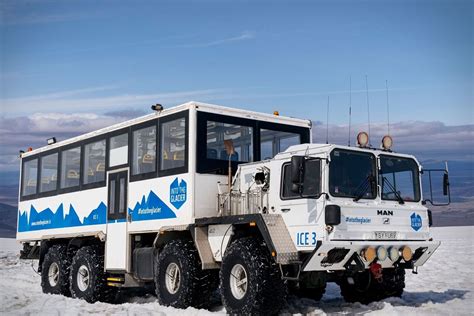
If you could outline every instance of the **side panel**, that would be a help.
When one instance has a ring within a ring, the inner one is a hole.
[[[181,225],[193,223],[193,185],[191,174],[187,173],[134,182],[129,183],[129,208],[128,206],[129,220],[128,229],[129,233],[142,232],[148,231],[153,232],[158,232],[160,227],[168,225]]]
[[[74,236],[80,233],[87,235],[93,235],[99,232],[105,233],[106,216],[107,192],[105,187],[48,197],[33,200],[23,201],[19,203],[19,215],[18,222],[17,239],[21,241],[36,240],[47,238],[50,236]]]
[[[217,216],[217,203],[218,187],[218,183],[227,184],[228,180],[227,176],[207,174],[196,174],[195,179],[196,186],[195,189],[196,201],[195,217],[199,218]]]

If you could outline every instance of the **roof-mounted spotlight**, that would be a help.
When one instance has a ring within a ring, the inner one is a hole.
[[[369,135],[365,132],[359,132],[357,136],[357,143],[359,147],[367,147],[367,146],[369,142]]]
[[[47,139],[47,144],[50,145],[55,144],[57,142],[55,137],[50,137],[52,138]]]
[[[389,151],[391,148],[393,144],[393,139],[388,135],[387,135],[382,138],[381,146],[383,150]]]
[[[23,150],[19,150],[19,157],[23,157],[21,156],[26,152]]]
[[[153,110],[159,112],[163,110],[163,106],[160,104],[154,104],[156,105],[152,105],[151,108]]]

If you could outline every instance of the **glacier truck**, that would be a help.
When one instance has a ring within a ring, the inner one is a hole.
[[[160,304],[181,308],[208,306],[212,294],[218,290],[226,310],[232,314],[270,314],[280,311],[288,293],[320,300],[328,282],[337,282],[346,301],[367,303],[403,293],[406,268],[415,271],[427,261],[441,243],[430,238],[431,214],[425,204],[437,194],[449,196],[448,170],[424,170],[414,156],[391,152],[391,137],[384,137],[382,149],[369,148],[367,133],[358,134],[358,147],[311,143],[311,121],[194,102],[190,102],[168,109],[156,104],[151,114],[60,142],[50,138],[47,146],[21,153],[21,173],[17,240],[23,244],[21,259],[38,259],[43,292],[70,296],[90,302],[113,301],[118,291],[125,288],[154,286]],[[428,192],[424,196],[421,188],[422,174],[429,175]],[[442,184],[439,189],[431,183],[440,175]]]

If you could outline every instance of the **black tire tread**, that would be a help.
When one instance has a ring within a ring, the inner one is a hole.
[[[44,293],[65,295],[66,296],[70,296],[69,283],[69,272],[70,268],[71,260],[67,253],[67,245],[63,244],[58,244],[51,246],[46,254],[42,263],[41,284]],[[60,272],[58,283],[59,284],[55,287],[53,289],[49,283],[48,275],[49,267],[55,261],[58,265]]]
[[[272,315],[278,313],[285,304],[285,300],[287,289],[281,277],[281,273],[277,265],[270,255],[266,246],[263,242],[254,237],[246,237],[235,240],[226,250],[223,260],[220,272],[220,290],[223,304],[229,314],[250,315]],[[248,286],[245,304],[237,307],[232,302],[233,297],[227,297],[229,292],[226,275],[230,273],[235,258],[241,258],[248,267],[248,277],[249,281]]]
[[[70,289],[73,297],[83,299],[89,303],[93,303],[98,301],[105,302],[113,302],[117,293],[117,288],[107,286],[106,275],[104,271],[104,255],[103,246],[95,245],[91,245],[89,246],[85,246],[79,249],[73,259],[70,274]],[[76,288],[76,273],[80,266],[85,263],[88,264],[91,277],[91,286],[86,291],[82,292]]]
[[[202,270],[199,255],[192,240],[177,239],[172,241],[165,245],[158,255],[158,257],[155,261],[155,287],[158,300],[160,304],[177,308],[185,308],[189,307],[202,308],[208,307],[210,303],[210,299],[212,295],[218,287],[218,278],[216,270]],[[164,280],[160,279],[162,269],[167,269],[159,263],[171,255],[178,260],[181,271],[181,287],[175,298],[171,300],[166,294],[164,286]]]
[[[370,283],[368,287],[361,291],[356,285],[352,285],[347,282],[345,277],[340,283],[341,294],[347,302],[359,302],[363,304],[367,304],[390,297],[400,297],[403,293],[405,285],[405,270],[401,268],[388,268],[383,270],[383,279],[381,283],[377,282],[370,274],[368,270],[361,272],[370,276]]]

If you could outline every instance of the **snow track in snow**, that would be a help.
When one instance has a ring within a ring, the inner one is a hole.
[[[433,229],[433,238],[442,242],[439,248],[425,265],[419,269],[418,276],[407,270],[405,291],[402,298],[392,298],[366,305],[346,303],[340,295],[338,286],[330,282],[321,302],[293,297],[289,297],[287,307],[283,310],[283,314],[309,314],[313,315],[340,314],[401,315],[405,314],[430,315],[474,315],[474,226],[465,227],[446,227]],[[190,308],[181,310],[159,305],[155,297],[150,295],[143,297],[133,296],[125,299],[125,303],[117,304],[96,303],[91,305],[83,301],[61,296],[42,294],[39,276],[33,271],[32,266],[36,269],[37,261],[19,260],[20,245],[13,239],[0,239],[0,315],[77,315],[81,314],[112,315],[192,315],[225,314],[224,308],[217,302],[211,311]]]

